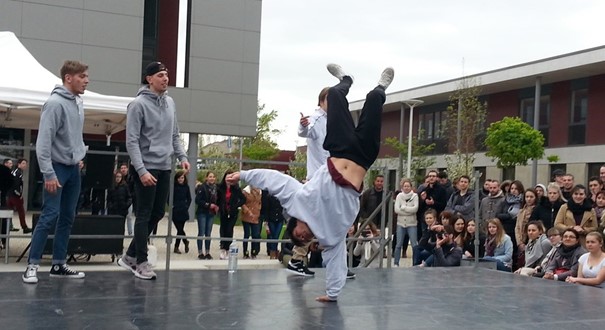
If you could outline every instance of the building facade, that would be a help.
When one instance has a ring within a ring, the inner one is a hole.
[[[605,162],[605,136],[601,131],[601,121],[605,120],[605,46],[602,46],[486,72],[471,76],[395,92],[388,94],[383,113],[382,139],[390,137],[408,136],[409,107],[403,101],[411,99],[422,99],[424,103],[415,107],[413,118],[413,134],[422,143],[435,143],[436,168],[441,169],[447,167],[443,156],[454,151],[448,144],[448,138],[442,129],[446,116],[446,109],[450,105],[449,97],[465,79],[475,82],[481,87],[480,101],[487,103],[486,126],[505,117],[519,117],[533,126],[536,91],[539,90],[540,106],[538,128],[545,137],[545,157],[537,162],[537,183],[547,183],[555,169],[561,169],[574,175],[576,183],[586,183],[589,177],[599,175],[599,169]],[[485,155],[485,147],[476,154],[475,169],[482,172],[482,178],[505,179],[515,178],[528,183],[532,181],[531,165],[505,169],[496,168],[496,163]],[[394,179],[398,163],[396,150],[383,145],[379,157],[379,163],[388,166]],[[358,112],[364,101],[357,101],[350,104],[351,111]],[[557,155],[560,159],[555,163],[551,163],[545,158],[551,155]],[[400,121],[402,110],[405,120]]]

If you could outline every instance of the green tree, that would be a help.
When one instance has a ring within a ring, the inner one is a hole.
[[[200,148],[200,156],[202,163],[202,168],[198,170],[197,174],[197,178],[199,182],[204,182],[206,174],[209,171],[214,172],[219,183],[222,177],[227,170],[237,170],[238,166],[233,155],[227,155],[223,152],[217,147],[211,147],[204,151]],[[234,161],[229,161],[229,159],[234,159]]]
[[[449,137],[448,141],[449,149],[454,150],[453,154],[444,156],[446,162],[448,175],[454,178],[459,177],[462,175],[466,175],[472,178],[474,169],[475,155],[476,151],[482,146],[483,137],[485,136],[485,121],[487,113],[487,104],[478,100],[482,90],[476,80],[464,78],[460,83],[457,88],[449,97],[450,104],[447,108],[445,121],[443,129],[445,136]]]
[[[279,152],[278,144],[272,140],[273,136],[280,134],[281,130],[270,127],[277,117],[279,115],[275,109],[265,113],[265,104],[261,105],[258,105],[257,110],[258,119],[257,120],[257,129],[255,137],[247,137],[243,138],[243,147],[242,153],[245,158],[256,160],[272,160]],[[237,141],[237,145],[239,148],[239,141]]]
[[[295,152],[295,156],[293,161],[290,161],[289,168],[291,176],[300,181],[304,180],[307,174],[306,169],[307,156],[306,152],[302,152],[297,148]]]
[[[420,143],[416,137],[412,137],[412,151],[411,172],[415,183],[419,183],[423,182],[424,178],[423,176],[417,174],[419,170],[429,168],[435,164],[436,158],[432,156],[428,156],[435,146],[435,143],[425,144]],[[405,177],[405,173],[407,173],[407,160],[408,138],[402,143],[400,143],[398,138],[394,137],[387,137],[384,142],[384,144],[390,146],[397,151],[399,157],[400,153],[404,161],[402,172],[400,175],[401,178]],[[400,183],[396,183],[397,187]]]
[[[487,128],[487,136],[485,143],[488,149],[486,156],[491,157],[495,160],[497,159],[497,167],[504,168],[519,165],[526,165],[530,159],[541,159],[544,155],[544,138],[540,131],[535,129],[517,117],[506,117],[501,120],[493,123]]]

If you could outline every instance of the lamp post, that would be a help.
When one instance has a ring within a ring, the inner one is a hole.
[[[410,107],[409,127],[408,138],[407,164],[407,177],[411,179],[411,157],[412,147],[411,149],[412,141],[413,118],[413,115],[414,107],[423,103],[424,103],[424,101],[417,99],[409,99],[411,100],[406,100],[402,102],[404,103]]]
[[[400,117],[399,138],[399,142],[401,146],[403,143],[403,129],[404,117],[405,103],[403,102],[401,104],[400,113]],[[399,151],[398,166],[398,170],[396,176],[396,187],[398,187],[400,181],[403,174],[403,153]]]

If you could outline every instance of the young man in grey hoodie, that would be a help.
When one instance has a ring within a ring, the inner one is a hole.
[[[33,284],[38,282],[37,272],[47,238],[50,233],[54,233],[52,266],[50,272],[50,277],[77,278],[84,278],[85,274],[71,269],[66,264],[67,247],[75,214],[81,186],[80,181],[79,161],[85,157],[86,149],[83,140],[83,125],[84,119],[83,102],[79,95],[83,94],[89,81],[88,74],[88,66],[80,62],[68,60],[64,62],[60,72],[63,85],[57,85],[42,108],[36,145],[36,153],[39,165],[44,178],[43,203],[40,217],[32,235],[31,246],[26,270],[22,276],[23,282]]]
[[[353,81],[337,64],[328,64],[328,71],[341,81],[330,89],[328,95],[327,133],[323,146],[331,155],[307,183],[303,184],[291,177],[274,170],[258,169],[233,173],[226,177],[227,182],[236,182],[241,179],[252,185],[265,189],[279,200],[287,213],[293,217],[288,223],[287,232],[295,245],[302,246],[316,237],[322,247],[323,262],[326,267],[326,293],[315,300],[323,302],[335,302],[345,283],[347,274],[345,237],[359,210],[359,198],[364,176],[377,157],[380,146],[381,118],[382,106],[386,100],[385,91],[393,79],[394,73],[392,67],[384,70],[376,87],[367,94],[357,127],[350,113],[346,96]]]
[[[126,132],[126,147],[131,160],[131,168],[134,181],[134,191],[136,199],[136,218],[134,228],[134,238],[131,242],[126,253],[118,260],[118,264],[122,267],[133,272],[135,276],[142,279],[151,280],[155,279],[156,275],[147,259],[147,243],[149,235],[160,220],[164,217],[166,204],[168,199],[173,153],[179,159],[184,170],[189,171],[190,165],[180,141],[174,100],[166,94],[168,87],[168,71],[165,65],[160,62],[152,62],[147,65],[144,75],[144,81],[146,85],[139,89],[137,96],[128,106]]]

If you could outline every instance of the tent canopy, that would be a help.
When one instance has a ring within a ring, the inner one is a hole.
[[[55,86],[62,84],[61,79],[42,66],[29,52],[12,32],[0,32],[0,63],[4,63],[2,79],[0,79],[0,127],[28,129],[38,129],[41,109]],[[126,122],[126,107],[133,98],[127,97],[105,95],[87,91],[82,96],[85,113],[84,133],[109,135],[124,130]]]

